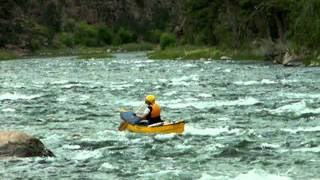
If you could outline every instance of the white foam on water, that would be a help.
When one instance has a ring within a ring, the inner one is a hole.
[[[1,95],[0,96],[0,100],[21,100],[21,99],[25,100],[29,100],[41,97],[41,95],[28,95],[13,93],[6,93]]]
[[[305,148],[301,148],[295,149],[292,151],[299,152],[313,152],[317,153],[320,152],[320,146],[319,147]]]
[[[79,84],[66,84],[60,87],[64,88],[69,89],[71,88],[78,87],[83,87],[83,85]]]
[[[304,98],[313,99],[318,99],[320,98],[320,94],[316,94],[308,93],[309,94],[303,93],[279,93],[279,96],[289,97],[290,98],[302,98],[306,99]]]
[[[60,80],[58,81],[54,81],[49,84],[57,85],[66,84],[70,82],[66,80]]]
[[[121,84],[112,84],[112,82],[110,86],[111,90],[123,90],[127,88],[133,87],[134,85],[127,82],[125,82]]]
[[[120,99],[116,101],[115,100],[115,104],[122,105],[120,106],[133,107],[138,107],[143,103],[145,103],[141,100],[142,101],[134,101],[127,99]]]
[[[179,144],[174,147],[177,149],[184,149],[182,150],[187,149],[192,149],[193,147],[194,146],[190,145]]]
[[[216,106],[238,106],[242,105],[240,106],[249,105],[254,105],[258,103],[259,103],[261,102],[257,99],[252,97],[247,97],[243,98],[239,98],[238,100],[220,101],[216,101]]]
[[[159,134],[155,135],[155,137],[154,138],[158,140],[169,140],[174,138],[175,136],[175,134],[171,133],[173,134]]]
[[[61,96],[57,98],[57,101],[62,102],[66,102],[68,98],[67,96]]]
[[[281,147],[281,145],[277,144],[263,143],[261,145],[262,148],[271,148],[276,149]]]
[[[220,121],[229,121],[231,119],[228,117],[221,117],[217,119]]]
[[[277,82],[267,79],[263,79],[260,81],[237,81],[233,83],[237,85],[242,85],[247,86],[252,85],[267,84],[276,84]]]
[[[203,109],[216,107],[227,106],[247,106],[254,105],[261,102],[259,100],[252,97],[246,97],[244,98],[239,98],[238,100],[212,101],[195,101],[199,99],[192,98],[187,101],[186,100],[188,99],[184,99],[184,101],[179,100],[163,101],[162,100],[162,105],[163,105],[170,108],[176,109],[180,109],[189,107],[193,107],[199,109]]]
[[[80,95],[79,100],[82,101],[88,100],[90,97],[90,95]]]
[[[64,149],[77,150],[81,148],[79,145],[72,145],[66,144],[68,145],[63,145],[62,148]]]
[[[190,81],[197,81],[199,80],[199,76],[197,75],[190,75],[188,76],[184,76],[176,78],[171,79],[171,83],[169,84],[174,85],[180,85],[189,86],[191,84]]]
[[[261,82],[261,84],[276,84],[277,82],[267,79],[262,79]]]
[[[197,65],[193,64],[186,64],[181,67],[190,67],[188,68],[193,67],[197,67]]]
[[[225,69],[224,72],[229,73],[233,70],[230,69]]]
[[[165,96],[171,96],[177,94],[177,91],[170,91],[163,94]]]
[[[206,173],[203,173],[199,179],[197,180],[210,180],[217,179],[212,176]]]
[[[300,82],[297,80],[292,80],[282,79],[281,82],[282,84],[286,84]]]
[[[287,132],[293,133],[302,132],[315,132],[320,131],[320,126],[316,126],[314,127],[300,127],[295,129],[283,128],[280,130]]]
[[[95,159],[101,158],[103,156],[101,152],[97,150],[93,151],[83,150],[75,152],[71,153],[73,154],[71,158],[75,160],[80,160]]]
[[[170,80],[166,79],[158,79],[159,82],[164,83],[168,82]]]
[[[246,173],[238,175],[238,176],[233,179],[234,180],[291,180],[291,178],[290,177],[277,175],[271,174],[266,172],[262,170],[258,170],[254,169]]]
[[[110,163],[106,162],[104,163],[103,163],[99,169],[99,170],[108,169],[114,169],[118,168]]]
[[[320,146],[316,147],[310,147],[312,148],[307,147],[292,149],[283,149],[279,150],[279,152],[283,153],[290,152],[288,151],[293,152],[303,152],[307,153],[305,152],[319,153],[320,151]]]
[[[203,98],[208,98],[213,97],[211,96],[213,95],[204,93],[200,93],[196,96]]]
[[[16,110],[12,108],[6,108],[1,110],[4,112],[15,112]]]
[[[188,135],[206,136],[217,136],[223,133],[234,134],[238,134],[240,133],[240,129],[231,129],[230,131],[229,127],[225,127],[211,128],[197,128],[189,125],[185,127],[184,135],[185,134],[186,135],[190,134]]]
[[[320,108],[315,109],[309,108],[307,106],[305,101],[300,101],[298,102],[282,106],[274,110],[270,110],[271,113],[278,114],[291,113],[295,113],[297,115],[310,114],[308,113],[319,114],[320,112]]]
[[[133,82],[138,83],[143,83],[143,80],[141,79],[135,79],[135,81]]]
[[[103,131],[99,131],[96,133],[90,135],[90,137],[86,137],[81,139],[81,141],[87,142],[91,142],[108,141],[126,141],[128,140],[126,136],[126,132],[124,131],[112,130],[105,130]]]
[[[144,173],[140,176],[145,177],[153,177],[151,178],[158,177],[155,179],[164,179],[164,177],[167,177],[165,176],[172,173],[176,175],[177,175],[184,172],[181,171],[183,170],[171,169],[173,170],[167,169],[169,170],[159,170],[158,172],[152,173]],[[160,175],[163,178],[159,178]]]

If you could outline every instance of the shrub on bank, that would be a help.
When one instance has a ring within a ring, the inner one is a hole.
[[[154,29],[156,30],[152,30],[148,32],[147,33],[145,39],[149,42],[153,43],[157,43],[157,45],[160,41],[160,39],[162,32],[162,31],[158,29]]]
[[[167,47],[171,47],[176,45],[176,38],[174,34],[170,33],[163,33],[160,38],[160,46],[161,50],[163,50],[167,48]]]
[[[90,25],[85,22],[81,22],[77,24],[75,30],[76,28],[75,32],[74,37],[75,35],[75,42],[76,44],[90,47],[94,47],[98,46],[98,40],[97,38],[98,32],[96,27],[92,25]]]
[[[75,44],[74,39],[74,35],[71,33],[62,33],[59,35],[59,39],[62,44],[68,47],[74,47]]]
[[[99,44],[100,45],[110,45],[112,42],[112,34],[111,30],[106,26],[102,25],[97,27],[98,28],[98,32],[97,36]]]
[[[120,28],[119,32],[118,33],[119,40],[120,42],[118,43],[123,44],[131,43],[136,42],[137,42],[137,38],[136,34],[135,34],[132,32],[123,28]]]

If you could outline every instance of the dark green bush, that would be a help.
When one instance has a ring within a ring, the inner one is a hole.
[[[121,44],[126,44],[128,43],[137,42],[137,38],[136,34],[135,34],[132,32],[123,28],[121,28],[118,33],[119,39]]]
[[[160,48],[163,50],[168,47],[171,47],[176,45],[176,38],[174,34],[170,33],[163,33],[160,38]]]
[[[40,49],[41,45],[39,41],[40,40],[34,39],[33,38],[29,44],[29,48],[31,51],[35,51]]]
[[[68,47],[74,47],[75,44],[74,39],[74,35],[71,33],[62,33],[59,35],[59,39],[61,43]]]
[[[149,31],[146,35],[146,40],[152,43],[159,43],[160,41],[161,34],[164,32],[160,31],[162,30],[157,29]]]
[[[112,34],[110,29],[106,26],[103,25],[98,27],[98,32],[97,36],[99,44],[102,45],[110,45],[112,42]]]
[[[76,25],[75,35],[74,33],[74,35],[76,44],[90,47],[94,47],[98,46],[98,31],[96,26],[90,25],[85,22],[81,22]]]

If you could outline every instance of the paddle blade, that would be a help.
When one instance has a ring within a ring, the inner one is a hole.
[[[119,131],[123,131],[126,130],[126,129],[128,125],[128,123],[124,121],[123,120],[118,128]]]

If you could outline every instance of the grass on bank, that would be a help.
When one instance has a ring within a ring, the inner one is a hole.
[[[1,49],[0,50],[0,60],[9,60],[18,58],[18,55],[10,51],[5,50]]]
[[[167,48],[164,50],[159,50],[148,53],[148,57],[151,59],[182,59],[186,60],[207,59],[221,59],[222,56],[226,56],[237,60],[262,60],[264,59],[263,55],[262,55],[257,52],[252,51],[248,50],[225,50],[214,47],[209,47],[187,46],[179,46],[177,47]]]
[[[29,56],[44,57],[48,57],[67,56],[77,56],[77,59],[95,59],[108,58],[112,57],[112,53],[123,52],[142,51],[146,51],[154,49],[154,45],[149,43],[127,43],[129,44],[125,44],[116,46],[93,47],[79,47],[73,48],[51,49],[42,49],[30,54]]]
[[[311,67],[319,67],[320,65],[320,54],[319,56],[313,55],[315,56],[310,56],[306,57],[306,60],[304,62],[305,65]]]

